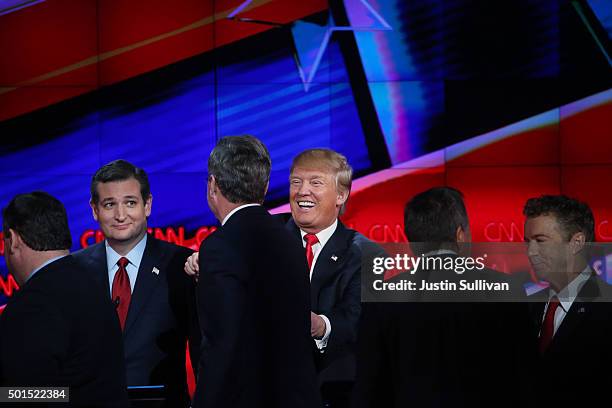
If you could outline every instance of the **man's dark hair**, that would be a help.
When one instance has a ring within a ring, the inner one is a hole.
[[[208,174],[215,177],[216,182],[222,194],[232,203],[263,203],[270,176],[271,160],[267,149],[257,138],[248,135],[230,136],[220,139],[210,155],[208,162]]]
[[[59,200],[45,192],[38,191],[25,194],[20,194],[14,197],[3,211],[3,230],[5,235],[9,236],[9,229],[16,231],[28,247],[37,251],[66,250],[72,246],[72,242],[65,208]]]
[[[427,252],[443,248],[456,249],[456,232],[459,225],[466,231],[469,223],[462,193],[452,187],[436,187],[415,195],[406,205],[404,212],[404,228],[406,236],[411,243],[420,243],[418,249],[423,252]]]
[[[586,242],[595,242],[594,225],[594,217],[590,208],[587,204],[563,195],[542,195],[542,196],[528,199],[523,210],[523,214],[528,218],[532,218],[540,216],[550,215],[554,216],[567,240],[569,241],[574,234],[580,232],[584,233]]]
[[[120,160],[115,160],[101,167],[94,175],[91,182],[91,199],[96,205],[99,201],[99,195],[97,189],[97,184],[119,181],[124,181],[133,178],[137,180],[139,184],[142,198],[144,202],[150,197],[150,184],[146,172],[142,169],[133,165],[127,161],[119,159]]]

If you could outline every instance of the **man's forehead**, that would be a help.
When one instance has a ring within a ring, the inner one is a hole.
[[[561,233],[561,227],[555,216],[551,214],[544,214],[534,217],[527,217],[525,224],[525,228],[529,227],[533,235],[534,234],[552,232]]]
[[[296,166],[291,173],[291,177],[297,176],[310,177],[326,177],[331,176],[333,177],[335,173],[333,169],[329,166],[323,164],[319,164],[321,165],[304,167],[300,166],[298,167]]]
[[[139,197],[140,195],[140,184],[136,179],[130,178],[132,179],[114,181],[99,183],[96,187],[101,200],[114,198]]]

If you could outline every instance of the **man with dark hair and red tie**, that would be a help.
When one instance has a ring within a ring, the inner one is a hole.
[[[524,234],[529,260],[537,277],[549,284],[549,288],[536,295],[545,302],[532,304],[535,327],[534,335],[539,351],[538,390],[544,390],[540,394],[541,403],[550,406],[592,406],[609,397],[608,387],[612,378],[611,371],[604,368],[612,366],[612,354],[610,346],[612,339],[612,288],[595,274],[589,265],[590,253],[589,243],[594,241],[594,218],[591,210],[587,204],[562,195],[545,195],[527,200],[523,212],[526,217]]]
[[[128,386],[163,385],[167,407],[185,407],[189,405],[185,360],[187,339],[189,342],[192,361],[197,361],[200,339],[195,308],[194,284],[182,271],[185,260],[193,252],[188,249],[159,240],[147,234],[147,219],[151,212],[152,200],[148,178],[143,170],[124,160],[115,160],[100,168],[92,178],[90,204],[94,218],[98,223],[105,237],[104,241],[77,252],[74,256],[84,269],[89,271],[115,305],[123,333]]]

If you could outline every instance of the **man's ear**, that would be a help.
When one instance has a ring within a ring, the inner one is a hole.
[[[584,233],[582,232],[576,232],[571,238],[569,244],[572,255],[575,255],[582,251],[585,247],[586,243],[586,238]]]
[[[213,175],[209,175],[207,182],[207,192],[208,194],[211,198],[216,196],[218,190],[218,186],[217,186],[215,177]]]
[[[146,201],[145,202],[145,216],[148,217],[150,216],[152,208],[152,203],[153,197],[150,193]]]
[[[337,193],[337,198],[336,205],[337,207],[341,207],[347,200],[349,195],[349,191],[347,190],[338,190]]]
[[[92,215],[95,221],[99,221],[98,218],[98,210],[97,206],[91,198],[89,203],[92,210]]]
[[[467,234],[463,227],[461,225],[457,227],[456,232],[456,242],[459,243],[463,243],[467,242]]]
[[[15,251],[20,249],[25,244],[22,238],[19,233],[14,230],[9,228],[8,233],[4,236],[7,238],[7,242],[5,246],[5,251],[11,254],[15,253]]]

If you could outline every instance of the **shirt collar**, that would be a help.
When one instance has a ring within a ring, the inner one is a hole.
[[[32,272],[25,281],[24,283],[29,281],[34,275],[46,266],[57,260],[66,256],[68,255],[62,255],[49,259],[32,271]]]
[[[557,296],[558,299],[561,306],[566,313],[568,312],[571,306],[577,297],[584,284],[589,280],[592,274],[592,269],[588,266],[578,275],[564,288],[557,294],[551,287],[549,295],[549,302],[552,297]]]
[[[323,248],[327,242],[332,236],[336,229],[338,224],[337,218],[330,226],[326,228],[315,234],[318,240]],[[304,237],[307,233],[300,229],[301,236],[303,245],[305,246]]]
[[[138,270],[146,247],[147,237],[148,234],[145,234],[135,247],[130,250],[125,256],[132,265]],[[107,240],[105,240],[106,253],[107,261],[107,270],[110,271],[116,266],[118,261],[122,256],[120,255],[109,245]]]
[[[249,203],[251,204],[246,204],[239,206],[235,208],[231,211],[226,216],[223,220],[221,224],[222,226],[225,225],[231,216],[238,211],[244,208],[254,206],[258,206],[261,204],[255,203]]]

